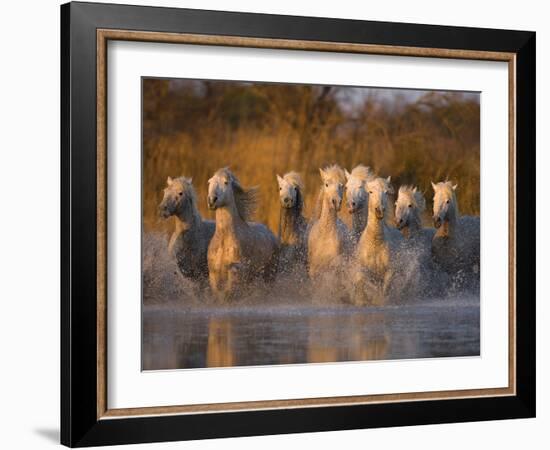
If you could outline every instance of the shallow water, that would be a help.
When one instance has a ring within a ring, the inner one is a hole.
[[[212,306],[144,305],[143,310],[143,370],[150,370],[327,362],[469,356],[480,355],[480,330],[479,298],[449,298],[422,303],[411,302],[407,305],[380,307],[322,306],[288,304],[220,307]]]

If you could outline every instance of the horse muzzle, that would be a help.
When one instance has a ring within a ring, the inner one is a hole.
[[[160,218],[165,219],[169,218],[171,214],[170,213],[167,207],[159,207],[158,210],[158,214]]]
[[[215,210],[217,205],[217,200],[218,198],[216,196],[212,197],[209,196],[207,199],[207,203],[208,209],[213,210]]]
[[[286,209],[291,209],[294,205],[291,199],[289,198],[285,198],[281,200],[281,206]]]
[[[376,218],[380,220],[384,218],[384,210],[380,208],[375,208],[375,214]]]
[[[363,208],[360,206],[355,202],[352,202],[347,204],[348,212],[350,214],[354,214],[358,212]]]
[[[434,216],[433,219],[433,223],[435,228],[440,228],[442,224],[442,219],[438,216]]]
[[[396,218],[395,225],[398,230],[401,230],[407,226],[407,222],[402,219],[397,220]]]

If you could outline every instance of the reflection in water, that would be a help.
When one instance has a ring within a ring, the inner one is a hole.
[[[206,363],[206,367],[224,367],[237,365],[235,363],[235,355],[233,348],[234,340],[232,330],[232,322],[224,318],[211,318],[209,321],[207,339],[208,339]]]
[[[335,321],[333,316],[328,314],[324,316],[310,318],[307,357],[307,362],[326,362],[385,359],[390,337],[383,328],[384,315],[378,312],[369,314],[351,314],[343,316],[340,320]]]
[[[145,306],[143,312],[143,369],[147,370],[327,362],[479,355],[480,344],[479,331],[479,300],[450,300],[420,305],[376,308],[295,306],[279,305],[272,307],[175,307]]]

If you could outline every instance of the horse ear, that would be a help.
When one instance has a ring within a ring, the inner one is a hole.
[[[413,189],[413,193],[416,193],[417,192],[417,188],[416,185]]]
[[[173,182],[173,180],[171,176],[168,176],[166,182],[168,186],[171,186]]]
[[[325,177],[325,173],[323,169],[321,167],[319,170],[321,178],[324,179]]]
[[[279,184],[280,186],[283,180],[283,178],[279,175],[277,173],[276,178],[277,176],[277,180]]]
[[[348,169],[344,169],[344,173],[345,173],[346,180],[350,180],[349,179],[351,175],[347,170]]]
[[[455,191],[457,189],[458,185],[459,184],[456,184],[452,186],[453,191]]]
[[[436,184],[431,181],[432,188],[434,191],[435,193],[436,189]]]
[[[388,176],[386,180],[389,184],[391,181],[391,176]]]

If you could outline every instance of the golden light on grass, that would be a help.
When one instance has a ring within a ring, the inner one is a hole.
[[[255,220],[265,223],[276,233],[279,221],[279,204],[276,174],[282,175],[291,170],[300,172],[305,182],[305,216],[310,217],[319,189],[319,168],[334,163],[350,170],[359,163],[368,165],[380,176],[391,176],[395,190],[402,184],[414,184],[424,191],[428,202],[426,222],[430,215],[432,194],[430,182],[448,178],[459,184],[458,199],[462,214],[479,215],[479,153],[480,107],[477,95],[445,92],[416,92],[412,97],[405,92],[384,90],[381,95],[374,89],[255,83],[143,79],[143,218],[145,231],[167,231],[172,229],[172,221],[163,221],[157,217],[157,208],[168,175],[192,177],[199,201],[199,208],[204,217],[213,218],[206,206],[207,181],[217,169],[229,165],[244,186],[260,186],[260,201]],[[343,220],[349,224],[349,215],[343,208],[341,214]]]

